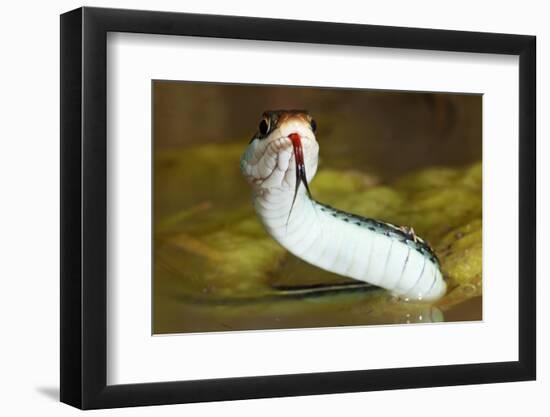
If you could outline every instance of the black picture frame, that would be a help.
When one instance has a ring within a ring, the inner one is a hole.
[[[61,15],[61,357],[61,401],[79,408],[88,409],[288,396],[532,380],[536,378],[536,114],[536,38],[532,36],[287,20],[84,7]],[[119,385],[106,385],[107,367],[107,270],[106,266],[107,224],[107,175],[106,48],[107,32],[121,32],[329,44],[515,55],[519,56],[519,289],[519,361],[505,362],[265,376]]]

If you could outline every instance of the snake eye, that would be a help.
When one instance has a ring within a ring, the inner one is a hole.
[[[259,126],[259,130],[260,134],[265,135],[268,133],[270,125],[269,119],[265,118],[260,122]]]
[[[317,129],[317,124],[315,120],[313,119],[311,119],[310,124],[312,132],[315,133]]]

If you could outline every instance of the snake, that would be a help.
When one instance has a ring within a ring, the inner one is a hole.
[[[406,301],[435,302],[446,293],[446,285],[438,258],[428,242],[416,235],[412,227],[400,226],[387,222],[346,212],[314,200],[309,185],[317,172],[319,160],[319,144],[316,137],[317,123],[307,110],[270,110],[263,113],[256,131],[240,159],[241,172],[252,188],[252,201],[257,216],[270,236],[293,255],[318,268],[387,290],[394,296]]]

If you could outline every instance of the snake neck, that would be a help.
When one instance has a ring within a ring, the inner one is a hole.
[[[304,188],[300,187],[296,194],[295,199],[293,191],[282,189],[273,189],[265,190],[260,194],[256,194],[254,201],[255,210],[267,231],[282,245],[294,254],[298,255],[303,251],[299,250],[310,243],[303,241],[308,238],[304,234],[304,230],[318,231],[322,226],[324,222],[319,222],[318,203],[309,196]]]
[[[349,273],[353,267],[350,255],[353,251],[349,244],[355,244],[358,237],[353,234],[347,233],[347,223],[333,215],[334,213],[324,205],[311,198],[302,186],[297,193],[295,200],[293,192],[289,190],[273,189],[256,196],[254,203],[256,211],[266,230],[270,235],[291,253],[309,263],[329,271],[345,276],[355,277]]]

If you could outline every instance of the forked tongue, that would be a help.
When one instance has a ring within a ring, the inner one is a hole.
[[[293,199],[287,221],[287,225],[291,214],[293,206],[295,202],[299,188],[301,183],[303,183],[309,196],[311,197],[311,193],[308,186],[305,168],[302,143],[300,135],[296,133],[293,133],[288,136],[291,141],[293,145],[294,156],[296,167],[296,174],[295,189]]]

